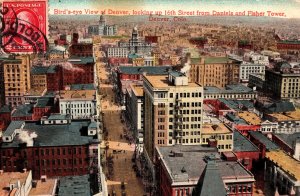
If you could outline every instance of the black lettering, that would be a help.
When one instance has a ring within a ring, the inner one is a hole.
[[[25,35],[30,36],[31,36],[33,32],[33,28],[30,27],[26,29],[25,34]]]
[[[21,26],[20,31],[20,33],[23,33],[25,28],[25,24],[21,23],[19,25]]]
[[[39,41],[38,40],[41,36],[38,32],[34,32],[32,36],[31,35],[31,40],[35,42]]]

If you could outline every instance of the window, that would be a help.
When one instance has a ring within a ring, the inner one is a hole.
[[[158,118],[158,122],[165,122],[165,118]]]
[[[164,110],[160,110],[159,112],[158,110],[158,115],[165,115],[165,111]]]
[[[164,125],[158,125],[158,130],[164,130],[165,129]]]

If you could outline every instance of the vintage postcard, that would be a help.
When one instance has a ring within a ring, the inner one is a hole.
[[[300,196],[300,0],[0,0],[0,195],[32,196],[36,195],[81,196],[91,195],[106,196],[273,196],[281,195]]]

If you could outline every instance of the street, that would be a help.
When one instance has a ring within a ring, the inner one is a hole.
[[[110,196],[114,195],[141,196],[145,195],[142,180],[137,177],[135,172],[133,166],[132,158],[134,154],[135,146],[131,142],[126,140],[126,138],[124,134],[127,129],[121,121],[121,107],[115,103],[115,97],[114,93],[112,89],[112,84],[108,81],[109,70],[105,67],[103,63],[98,63],[98,74],[100,81],[101,106],[103,114],[104,134],[104,142],[107,147],[105,153],[106,161],[104,165],[104,171],[108,180],[108,192]]]

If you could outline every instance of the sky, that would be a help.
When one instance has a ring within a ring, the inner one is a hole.
[[[121,10],[127,10],[132,11],[133,9],[138,10],[150,10],[155,11],[162,10],[178,10],[180,9],[188,11],[196,10],[203,11],[229,11],[229,10],[234,12],[239,11],[254,11],[265,12],[269,11],[276,12],[285,12],[287,18],[300,18],[300,0],[49,0],[50,14],[52,14],[54,9],[69,9],[81,10],[85,9],[102,10],[106,9]]]

